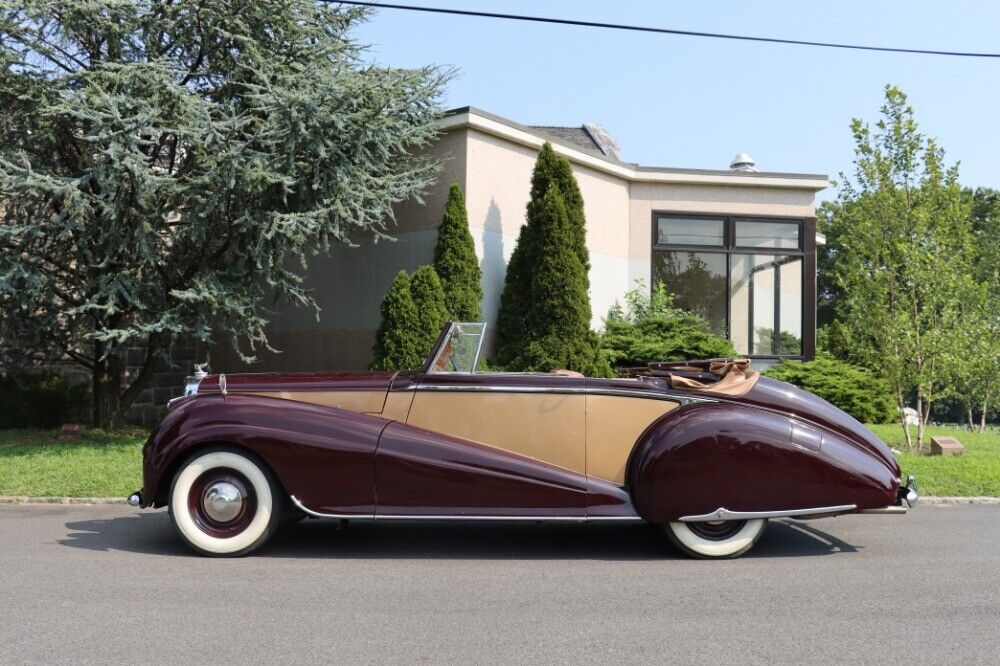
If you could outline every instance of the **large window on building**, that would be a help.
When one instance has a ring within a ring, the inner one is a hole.
[[[703,316],[717,334],[729,337],[739,354],[761,357],[801,357],[803,353],[804,258],[801,220],[656,214],[654,218],[652,265],[652,284],[662,284],[675,295],[675,304]]]

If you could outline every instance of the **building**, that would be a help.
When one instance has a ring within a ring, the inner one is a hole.
[[[728,169],[712,170],[639,166],[621,160],[617,144],[600,126],[562,127],[527,127],[472,107],[451,110],[440,122],[441,136],[430,149],[444,164],[439,180],[420,202],[408,201],[398,207],[392,242],[360,238],[356,247],[342,247],[310,264],[307,282],[322,310],[318,321],[311,311],[278,305],[268,336],[282,354],[266,354],[248,369],[226,348],[213,349],[211,361],[214,371],[257,370],[363,369],[369,364],[382,296],[395,274],[430,262],[450,183],[458,182],[465,191],[471,230],[483,271],[484,311],[487,323],[494,323],[508,260],[525,217],[531,173],[539,149],[546,140],[571,162],[584,199],[591,264],[590,281],[594,328],[600,328],[609,309],[637,284],[663,283],[677,296],[677,304],[704,315],[718,334],[730,336],[739,352],[768,363],[779,357],[812,358],[815,349],[816,273],[815,194],[829,185],[825,175],[758,171],[749,156],[740,154]]]

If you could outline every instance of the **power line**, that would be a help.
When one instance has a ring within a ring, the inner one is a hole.
[[[695,31],[587,21],[568,19],[442,8],[352,0],[321,0],[329,3],[385,9],[391,9],[442,14],[577,26],[673,35],[680,36],[696,37],[831,48],[896,53],[979,58],[1000,58],[1000,53],[970,52],[874,46],[765,37]]]

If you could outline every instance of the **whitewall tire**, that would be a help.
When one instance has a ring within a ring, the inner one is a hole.
[[[266,467],[251,455],[220,447],[197,454],[182,465],[173,480],[170,492],[169,512],[174,526],[187,544],[199,553],[214,556],[238,556],[246,554],[261,546],[280,525],[284,500],[280,487]]]
[[[742,521],[681,522],[672,522],[665,526],[665,531],[672,542],[683,552],[693,557],[709,559],[716,558],[735,558],[745,553],[753,547],[763,534],[767,519],[755,519]]]

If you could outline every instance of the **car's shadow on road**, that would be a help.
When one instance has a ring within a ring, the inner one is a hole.
[[[337,521],[308,520],[282,528],[259,552],[263,556],[276,558],[419,559],[520,559],[643,560],[679,557],[658,529],[648,525],[580,524],[388,523],[379,524],[356,522],[343,527]],[[104,519],[68,522],[67,537],[59,542],[68,547],[100,551],[122,551],[164,556],[192,556],[175,532],[165,511]],[[773,520],[760,541],[746,557],[755,558],[776,558],[826,555],[856,552],[858,548],[807,523],[788,520]]]

